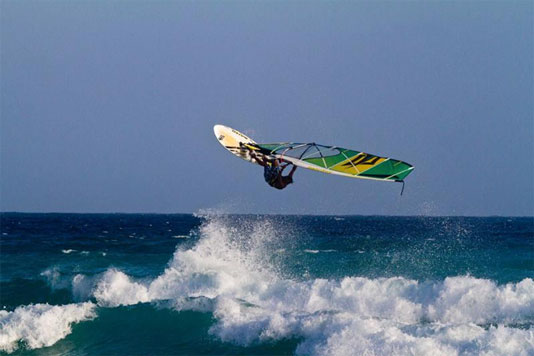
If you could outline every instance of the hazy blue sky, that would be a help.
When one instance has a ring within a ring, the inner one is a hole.
[[[203,209],[237,212],[340,214],[534,215],[533,20],[533,2],[289,2],[70,2],[1,1],[1,207],[2,211],[127,212],[193,212]],[[219,122],[249,134],[257,141],[312,141],[346,147],[405,160],[417,168],[408,178],[404,195],[400,197],[400,184],[358,180],[297,169],[294,186],[279,192],[264,184],[261,168],[235,158],[217,143],[211,127]]]

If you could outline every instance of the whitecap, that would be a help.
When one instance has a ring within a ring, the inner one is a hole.
[[[514,325],[532,325],[534,318],[534,280],[527,278],[517,283],[501,285],[489,280],[466,276],[449,277],[443,280],[423,282],[401,277],[382,278],[346,277],[339,279],[319,279],[295,280],[285,277],[269,259],[280,249],[277,239],[284,239],[284,227],[266,220],[249,223],[228,223],[224,217],[208,218],[200,229],[200,240],[191,248],[178,248],[165,271],[152,281],[137,280],[116,269],[110,269],[86,287],[101,306],[110,307],[147,302],[170,301],[165,305],[178,310],[211,311],[216,321],[209,332],[220,340],[246,346],[258,342],[295,338],[300,341],[295,353],[306,355],[344,355],[348,354],[387,355],[460,355],[464,354],[525,355],[534,353],[534,328],[519,328]],[[321,250],[303,250],[308,253],[317,253]]]
[[[149,300],[147,287],[139,283],[131,281],[131,279],[124,273],[115,269],[110,269],[103,274],[103,275],[96,285],[93,294],[100,305],[110,307],[115,306],[136,304],[140,302],[145,302]]]
[[[50,346],[71,333],[71,324],[93,319],[96,315],[95,311],[96,305],[90,302],[85,303],[61,305],[37,304],[17,307],[14,311],[9,312],[4,310],[0,310],[0,350],[6,352],[13,352],[19,347],[21,342],[29,349],[33,349]]]

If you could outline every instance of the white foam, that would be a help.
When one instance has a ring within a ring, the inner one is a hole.
[[[67,254],[69,254],[76,251],[77,250],[71,249],[64,249],[63,248],[62,253]]]
[[[259,220],[254,223],[227,223],[224,217],[210,218],[201,227],[199,241],[191,249],[178,249],[164,273],[152,281],[136,281],[119,270],[111,269],[98,278],[91,290],[99,305],[106,306],[128,305],[140,302],[159,302],[167,300],[167,305],[178,310],[212,311],[216,321],[209,331],[221,340],[243,345],[270,340],[278,340],[295,337],[301,340],[296,352],[300,354],[335,355],[359,354],[366,355],[479,355],[523,355],[534,354],[534,328],[520,329],[517,325],[531,325],[534,321],[534,281],[528,278],[518,283],[499,285],[491,281],[467,276],[449,277],[442,281],[422,282],[401,277],[383,278],[346,277],[338,280],[318,279],[298,281],[282,277],[270,259],[280,248],[276,239],[286,239],[284,227],[276,232],[276,224],[266,220]]]
[[[27,348],[32,349],[43,347],[50,346],[71,333],[71,325],[85,320],[89,320],[95,317],[95,304],[90,302],[78,304],[70,304],[58,306],[54,306],[47,304],[39,304],[17,307],[14,311],[10,312],[3,310],[0,311],[0,351],[11,352],[17,349],[21,340]]]
[[[137,282],[132,282],[128,276],[122,272],[114,269],[110,269],[104,273],[104,274],[97,284],[93,293],[95,297],[100,305],[112,307],[113,306],[137,304],[137,303],[149,301],[148,292],[147,287]]]
[[[516,284],[509,284],[499,287],[492,281],[467,277],[447,277],[443,283],[439,285],[440,291],[438,298],[428,307],[428,319],[451,323],[477,323],[481,324],[493,322],[504,322],[508,323],[519,322],[526,316],[534,318],[534,283],[532,279],[526,279]]]

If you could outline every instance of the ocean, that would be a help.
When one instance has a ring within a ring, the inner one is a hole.
[[[534,355],[534,217],[424,217],[227,215],[208,212],[194,215],[128,214],[39,214],[1,213],[0,290],[0,354],[18,355],[355,355]]]

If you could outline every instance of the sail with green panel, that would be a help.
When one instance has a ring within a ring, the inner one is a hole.
[[[415,168],[411,165],[402,161],[390,158],[382,157],[362,152],[334,146],[327,146],[314,143],[271,143],[267,144],[249,144],[250,148],[263,154],[285,160],[297,166],[328,173],[357,178],[402,182]]]

